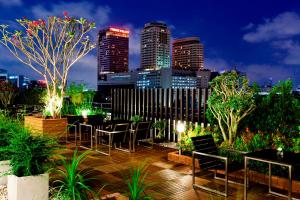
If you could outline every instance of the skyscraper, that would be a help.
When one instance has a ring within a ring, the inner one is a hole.
[[[190,38],[186,38],[178,39],[174,40],[172,45],[172,68],[175,69],[189,70],[194,71],[198,71],[199,69],[203,69],[204,61],[204,55],[203,46],[200,42],[200,39],[197,37],[188,37]]]
[[[110,27],[110,28],[99,31],[98,40],[98,80],[101,74],[109,73],[128,72],[128,63],[129,35],[129,31],[124,29],[114,28]]]
[[[146,23],[141,33],[141,68],[145,70],[155,70],[163,68],[169,68],[170,66],[170,32],[166,24],[165,23],[157,22]]]

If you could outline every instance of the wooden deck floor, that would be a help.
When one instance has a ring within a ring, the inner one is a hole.
[[[129,168],[143,162],[147,162],[149,175],[145,181],[152,184],[152,187],[147,190],[147,194],[156,199],[167,200],[171,199],[186,200],[200,199],[207,200],[213,199],[222,200],[220,199],[236,200],[243,199],[243,186],[229,184],[229,197],[225,198],[221,196],[209,193],[199,189],[193,189],[192,184],[191,167],[167,161],[167,154],[170,150],[159,147],[155,147],[154,149],[150,149],[143,147],[138,147],[136,153],[130,153],[114,150],[113,151],[111,156],[107,156],[94,152],[89,157],[82,165],[81,167],[92,167],[99,172],[101,178],[101,182],[106,185],[103,192],[104,195],[116,192],[123,194],[128,190],[124,179],[129,173]],[[248,194],[248,200],[274,200],[284,199],[271,195],[267,194],[267,187],[259,185],[253,185]],[[211,179],[207,180],[198,178],[196,180],[198,183],[205,184],[217,187],[220,189],[222,188],[222,182]],[[74,147],[70,147],[68,151],[64,153],[71,156]]]

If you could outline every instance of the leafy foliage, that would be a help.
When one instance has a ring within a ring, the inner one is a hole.
[[[195,127],[192,124],[185,129],[186,131],[182,133],[181,134],[179,139],[177,145],[179,148],[183,153],[186,152],[190,153],[191,152],[194,150],[194,145],[193,147],[192,139],[190,138],[195,137],[210,134],[212,134],[212,132],[210,128],[203,128],[199,125]]]
[[[146,166],[144,165],[146,164],[141,164],[140,166],[132,167],[134,168],[130,169],[130,176],[126,181],[126,182],[128,186],[128,191],[129,189],[128,195],[130,200],[137,200],[148,199],[152,199],[150,196],[146,195],[145,190],[149,188],[151,185],[145,183],[145,179],[148,175]]]
[[[164,133],[167,126],[167,121],[165,120],[160,120],[156,121],[155,123],[153,123],[152,127],[158,130],[158,135],[157,133],[156,138],[162,138],[164,137]]]
[[[18,121],[13,120],[8,116],[3,113],[0,113],[0,160],[8,160],[11,158],[11,154],[9,150],[10,142],[11,138],[13,133],[18,132],[21,130],[21,126]]]
[[[135,116],[132,116],[130,120],[132,121],[133,125],[137,125],[138,123],[142,121],[142,117],[138,115],[133,115]]]
[[[222,134],[224,141],[230,144],[232,144],[234,140],[237,135],[238,127],[242,120],[248,115],[255,109],[254,95],[254,91],[248,86],[249,81],[243,76],[238,75],[235,71],[225,73],[220,76],[216,77],[211,83],[212,93],[207,102],[208,107],[207,111],[209,116],[213,116],[214,120],[216,120]],[[215,122],[213,120],[209,122],[212,124]],[[212,119],[211,117],[208,119]]]
[[[14,99],[17,94],[17,89],[11,82],[1,81],[0,82],[0,100],[3,106],[6,108],[10,105],[12,104]]]
[[[85,161],[87,157],[92,151],[87,151],[79,155],[76,148],[70,161],[65,158],[62,159],[62,167],[52,171],[53,181],[53,189],[55,192],[54,198],[60,199],[77,200],[87,200],[97,196],[97,192],[95,192],[95,188],[100,186],[95,183],[99,182],[99,175],[95,174],[95,171],[91,168],[80,169],[80,164]]]
[[[5,116],[1,116],[0,119],[1,121],[0,126],[1,134],[6,137],[3,137],[0,142],[5,144],[0,146],[0,150],[1,156],[6,155],[4,159],[10,159],[10,164],[12,168],[12,174],[13,174],[19,177],[26,176],[37,175],[45,173],[49,168],[52,163],[50,159],[54,152],[58,147],[57,142],[53,139],[43,136],[32,136],[29,131],[22,126],[19,121],[13,120]]]
[[[293,83],[289,80],[283,82],[279,82],[278,85],[274,86],[268,95],[265,96],[261,95],[256,95],[256,101],[257,109],[251,114],[246,122],[249,128],[253,131],[260,131],[272,133],[280,133],[284,134],[297,133],[297,127],[300,123],[300,100],[295,97],[292,93]]]

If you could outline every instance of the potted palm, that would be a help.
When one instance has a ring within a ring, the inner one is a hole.
[[[67,125],[67,118],[61,118],[61,111],[63,103],[69,71],[76,62],[96,46],[90,40],[88,33],[95,27],[95,23],[82,18],[78,19],[73,17],[68,16],[68,12],[64,12],[64,17],[49,16],[46,20],[41,19],[31,20],[25,18],[17,20],[22,30],[18,29],[14,31],[10,31],[8,25],[0,25],[1,38],[0,43],[8,49],[19,61],[28,66],[44,79],[46,85],[45,112],[53,119],[46,119],[29,116],[25,118],[25,126],[31,129],[31,132],[40,134],[41,133],[55,134],[56,135],[65,133]]]
[[[132,116],[130,120],[131,120],[133,128],[132,126],[132,128],[135,129],[138,123],[142,121],[144,119],[142,117],[138,115],[133,115],[135,116]]]
[[[8,199],[13,200],[22,200],[26,199],[35,200],[48,200],[49,180],[49,176],[47,172],[50,167],[52,162],[50,158],[54,154],[54,150],[57,149],[56,141],[50,138],[43,136],[34,136],[26,129],[20,126],[19,130],[13,133],[9,143],[10,163],[11,169],[11,173],[8,177],[8,181],[7,185],[8,191]]]

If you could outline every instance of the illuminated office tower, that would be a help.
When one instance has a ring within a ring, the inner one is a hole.
[[[172,46],[172,68],[175,69],[197,71],[204,68],[203,66],[204,64],[204,55],[203,46],[200,42],[199,38],[195,37],[188,37],[190,38],[186,38],[178,39],[174,40]]]
[[[152,23],[147,23],[142,30],[141,35],[141,69],[146,70],[158,70],[164,68],[169,68],[170,66],[170,32],[166,24],[165,23],[157,22],[150,22]]]
[[[98,60],[98,80],[101,76],[101,74],[111,73],[128,72],[128,63],[129,41],[129,31],[124,29],[110,27],[110,28],[104,30],[100,30],[98,36],[98,56],[97,54]]]

